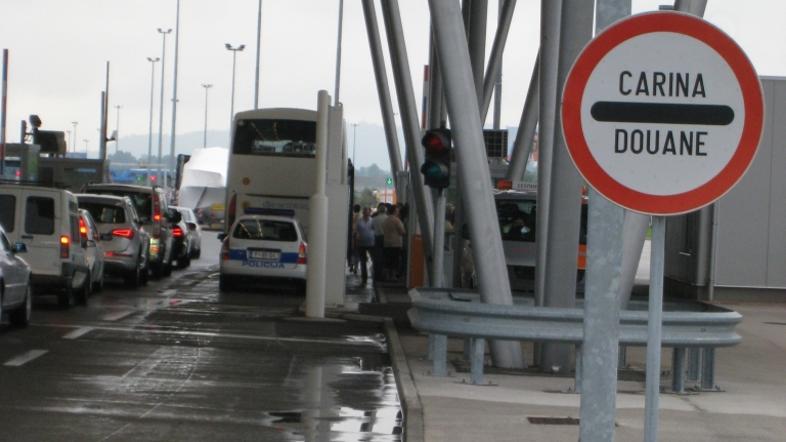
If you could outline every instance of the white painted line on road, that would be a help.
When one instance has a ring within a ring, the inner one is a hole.
[[[26,352],[20,355],[5,362],[4,366],[14,367],[18,367],[23,365],[49,352],[47,350],[39,349],[35,349]]]
[[[111,313],[102,317],[101,320],[106,321],[116,321],[124,318],[136,312],[133,310],[122,310],[112,313]]]
[[[73,331],[68,333],[61,338],[66,339],[74,340],[77,339],[94,330],[94,328],[92,327],[80,327]]]

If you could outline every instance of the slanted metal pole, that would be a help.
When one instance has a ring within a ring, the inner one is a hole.
[[[556,112],[554,120],[552,140],[552,169],[547,213],[549,226],[547,230],[545,279],[543,287],[544,305],[551,307],[569,308],[575,306],[576,294],[577,254],[579,242],[581,205],[580,196],[582,181],[570,158],[562,135],[560,113]],[[575,59],[591,37],[593,28],[594,3],[584,0],[562,0],[556,95],[550,98],[557,103],[561,102],[562,88],[568,73]],[[573,351],[570,345],[550,343],[543,346],[541,366],[559,372],[567,372],[570,368]],[[538,213],[542,211],[539,198]]]
[[[486,36],[488,0],[471,0],[469,6],[469,23],[468,46],[474,81],[477,93],[477,101],[482,104],[483,96],[484,70],[485,62]],[[484,117],[480,124],[483,125],[485,119]],[[485,111],[480,114],[485,117]]]
[[[473,255],[478,275],[481,299],[487,303],[512,305],[512,298],[502,246],[496,208],[491,190],[489,168],[478,166],[487,164],[486,150],[477,148],[483,145],[483,137],[476,91],[469,59],[469,53],[463,27],[460,8],[457,2],[437,0],[429,0],[432,24],[434,28],[445,88],[445,95],[451,122],[457,165],[457,176],[464,188],[463,201],[473,248]],[[496,366],[522,368],[523,364],[520,343],[494,340],[491,344],[492,358]]]
[[[500,79],[501,68],[503,55],[506,42],[516,4],[516,0],[505,0],[500,12],[499,23],[491,49],[491,53],[486,70],[483,85],[481,107],[481,118],[484,122],[487,116],[492,97],[495,87]]]
[[[334,106],[338,106],[340,101],[339,95],[340,91],[341,60],[342,54],[343,17],[343,6],[344,2],[343,0],[339,0],[338,24],[337,39],[336,67],[335,72]]]
[[[614,440],[619,344],[619,326],[620,307],[618,287],[622,278],[621,272],[623,259],[622,238],[619,233],[624,222],[624,213],[622,208],[612,203],[593,189],[589,189],[587,270],[584,311],[584,340],[581,349],[581,368],[578,362],[578,353],[576,370],[582,369],[580,412],[580,439],[590,441],[610,441]],[[631,15],[631,0],[598,0],[596,11],[596,33],[607,27],[616,20]]]
[[[513,144],[513,152],[506,178],[514,181],[521,180],[525,173],[527,162],[531,152],[532,148],[535,130],[538,122],[539,114],[539,103],[540,99],[539,88],[539,81],[540,57],[537,56],[535,62],[518,129],[516,137]]]
[[[500,129],[501,123],[502,86],[502,62],[500,61],[499,73],[497,73],[494,91],[494,109],[492,119],[492,125],[493,129]],[[498,8],[500,12],[498,19],[498,26],[500,26],[502,19],[502,10],[505,4],[506,0],[499,0]]]
[[[432,30],[430,42],[429,80],[427,123],[427,128],[438,128],[447,124],[442,118],[444,105],[443,83],[441,76],[441,71],[437,54]]]
[[[394,119],[384,58],[380,39],[374,0],[362,0],[363,9],[372,61],[375,76],[383,123],[387,144],[390,163],[393,177],[396,182],[396,188],[398,188],[399,175],[403,170],[397,132]]]
[[[684,12],[695,15],[699,17],[703,17],[706,8],[707,0],[675,0],[674,9],[678,11]]]
[[[423,241],[423,247],[427,257],[427,265],[430,269],[434,249],[433,244],[433,227],[434,223],[433,200],[430,191],[424,184],[422,174],[418,173],[421,165],[424,161],[424,153],[420,146],[421,137],[417,112],[409,65],[398,4],[398,0],[387,0],[382,2],[382,10],[385,21],[391,60],[399,105],[407,152],[407,159],[409,166],[414,199],[416,205],[420,229]]]
[[[653,226],[649,296],[648,307],[648,334],[646,358],[645,416],[644,438],[645,442],[658,442],[658,430],[661,358],[662,322],[665,231],[666,217],[656,216],[653,220]]]

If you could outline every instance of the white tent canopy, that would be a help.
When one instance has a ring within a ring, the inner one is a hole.
[[[220,147],[208,147],[210,148],[195,149],[192,153],[190,160],[185,164],[179,192],[179,204],[186,207],[195,208],[209,207],[214,204],[223,204],[226,186],[226,177],[229,155],[228,149]]]

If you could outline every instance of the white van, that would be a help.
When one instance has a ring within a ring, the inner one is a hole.
[[[20,242],[26,244],[27,252],[25,259],[32,269],[31,282],[35,295],[52,293],[57,294],[59,304],[63,307],[68,307],[76,303],[85,304],[91,292],[91,276],[87,265],[85,249],[87,245],[80,235],[78,206],[76,197],[69,191],[32,185],[0,184],[0,220],[11,243]]]

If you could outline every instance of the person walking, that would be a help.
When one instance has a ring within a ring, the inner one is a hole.
[[[372,253],[373,277],[375,281],[383,281],[384,257],[384,233],[382,229],[382,225],[387,217],[386,212],[386,204],[380,202],[375,213],[372,217],[372,224],[375,236],[374,248]]]
[[[357,247],[358,259],[358,264],[361,269],[362,285],[366,284],[368,277],[367,261],[369,256],[373,251],[375,240],[375,236],[370,213],[370,208],[366,207],[362,210],[362,215],[358,220],[355,226],[355,243]]]
[[[386,268],[385,269],[386,276],[391,279],[399,279],[401,276],[400,266],[401,256],[403,249],[403,238],[406,232],[403,224],[399,217],[399,208],[396,206],[390,206],[391,211],[383,223],[382,227],[384,235],[384,251]]]

